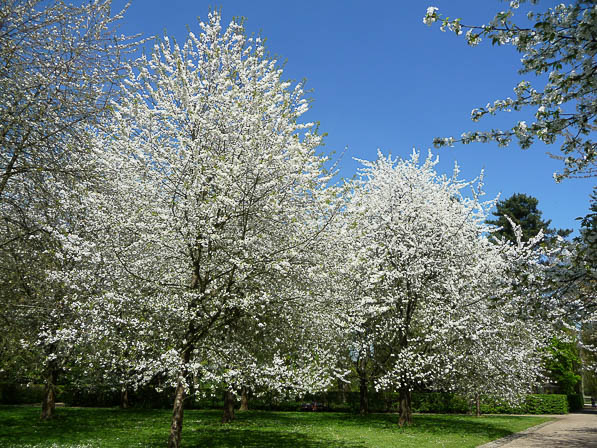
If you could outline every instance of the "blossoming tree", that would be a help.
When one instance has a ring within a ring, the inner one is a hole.
[[[123,14],[111,15],[111,0],[91,2],[80,6],[57,1],[9,0],[0,5],[0,181],[0,264],[2,289],[0,311],[0,323],[6,342],[14,335],[19,335],[19,344],[31,356],[32,365],[28,372],[40,372],[46,382],[46,394],[43,401],[42,418],[50,418],[54,413],[53,390],[58,367],[64,363],[59,358],[60,342],[54,339],[67,314],[63,303],[69,287],[54,276],[56,271],[67,271],[75,268],[77,256],[71,258],[65,237],[70,232],[77,233],[82,216],[79,209],[71,209],[67,194],[77,184],[86,182],[94,173],[90,169],[90,127],[100,125],[108,113],[107,103],[115,93],[114,87],[126,64],[121,58],[136,46],[133,41],[116,33],[116,27]],[[42,334],[48,336],[45,343],[37,338]]]
[[[218,13],[211,13],[199,36],[190,33],[183,46],[165,37],[157,43],[151,56],[142,58],[140,72],[131,73],[122,88],[122,99],[113,105],[115,118],[111,130],[98,138],[110,191],[90,195],[98,214],[93,218],[102,242],[105,269],[111,270],[112,292],[96,298],[99,308],[103,300],[110,302],[115,296],[128,303],[130,320],[138,325],[141,346],[150,344],[160,355],[144,357],[140,349],[137,362],[146,377],[165,375],[176,388],[169,446],[179,447],[183,418],[183,404],[193,378],[208,374],[210,381],[222,380],[232,386],[235,368],[247,367],[252,358],[235,355],[242,343],[241,334],[271,325],[284,324],[278,317],[301,314],[298,307],[311,305],[308,294],[300,295],[284,286],[293,277],[294,289],[304,284],[299,280],[314,271],[309,252],[335,212],[333,189],[325,188],[329,177],[323,168],[324,160],[315,153],[322,140],[312,123],[300,124],[299,118],[308,108],[301,83],[292,89],[274,60],[267,59],[261,39],[245,37],[242,24],[234,21],[223,31]],[[282,356],[284,331],[276,333],[281,342],[267,341],[274,349],[268,352],[270,365],[292,369],[310,365],[320,369],[317,344],[307,351]],[[285,375],[269,375],[272,381]],[[328,381],[322,370],[320,381]],[[285,306],[293,313],[283,312]]]
[[[493,202],[480,202],[474,188],[472,199],[463,195],[461,190],[473,184],[458,180],[456,171],[452,178],[438,175],[433,168],[437,162],[431,155],[419,166],[419,155],[415,152],[410,160],[396,160],[380,155],[376,162],[365,162],[345,213],[342,238],[351,249],[345,257],[347,267],[339,272],[347,291],[346,296],[352,306],[354,354],[370,353],[380,372],[374,380],[377,390],[395,390],[399,392],[400,425],[411,423],[410,393],[416,387],[437,387],[458,377],[459,362],[466,364],[470,359],[463,355],[462,345],[465,340],[491,340],[487,328],[490,299],[511,300],[505,293],[509,289],[497,287],[513,281],[509,271],[513,265],[503,254],[504,246],[489,241],[491,228],[484,221]],[[528,256],[521,250],[516,253],[526,264]],[[502,350],[501,344],[488,345],[488,350]],[[526,302],[512,301],[513,308]],[[491,336],[498,340],[507,333]],[[487,356],[486,361],[493,362],[495,358]]]

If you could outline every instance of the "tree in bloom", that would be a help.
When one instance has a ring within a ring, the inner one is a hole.
[[[569,330],[559,342],[565,343],[578,342],[583,350],[581,361],[585,370],[594,375],[597,370],[596,364],[592,360],[597,352],[597,346],[593,343],[584,343],[582,339],[593,331],[597,317],[597,205],[597,196],[594,191],[592,195],[588,214],[583,218],[578,218],[581,222],[580,235],[571,242],[562,243],[559,248],[550,259],[547,282],[544,288],[553,303],[552,307],[557,311],[553,315],[553,319],[560,321],[562,326],[568,326]],[[557,353],[558,349],[557,344],[551,350]]]
[[[74,352],[73,339],[63,331],[71,325],[75,316],[69,306],[69,296],[85,294],[85,283],[74,284],[64,280],[75,271],[81,280],[85,271],[83,259],[90,258],[90,250],[94,244],[88,239],[79,239],[88,213],[80,204],[80,199],[70,193],[76,189],[74,184],[61,179],[52,186],[57,190],[50,195],[33,195],[28,189],[31,185],[25,182],[10,189],[18,193],[27,209],[28,219],[18,224],[20,229],[32,231],[28,237],[9,240],[1,247],[2,258],[0,265],[2,272],[0,279],[1,315],[4,338],[18,341],[18,357],[29,362],[19,362],[16,366],[21,370],[13,373],[45,383],[45,392],[42,404],[42,419],[54,416],[55,400],[55,386],[59,373],[63,372]],[[14,229],[8,221],[2,230],[7,232]],[[3,371],[10,363],[10,358],[3,358]]]
[[[301,293],[286,286],[292,278],[297,289],[318,272],[309,254],[335,212],[335,189],[326,188],[329,178],[316,151],[322,142],[314,123],[299,123],[300,116],[309,109],[300,83],[292,89],[274,60],[267,59],[261,38],[246,38],[241,23],[234,21],[223,31],[218,13],[211,13],[199,36],[191,32],[182,46],[166,37],[156,43],[152,55],[141,59],[139,72],[131,72],[122,87],[122,97],[113,106],[115,119],[109,131],[98,138],[99,153],[103,154],[107,191],[88,194],[97,214],[89,218],[101,245],[102,263],[112,283],[111,292],[95,297],[98,310],[103,302],[126,301],[129,321],[139,336],[136,364],[146,379],[158,374],[167,378],[176,389],[169,446],[179,447],[183,418],[183,405],[194,377],[214,383],[219,380],[231,387],[239,377],[232,372],[265,355],[267,368],[252,370],[274,379],[288,377],[280,373],[313,366],[321,370],[319,382],[329,382],[321,363],[330,347],[302,346],[302,353],[285,353],[284,346],[293,346],[284,331],[272,332],[271,350],[253,350],[259,329],[284,323],[275,316],[317,316],[300,310],[317,304],[306,291]],[[298,324],[293,335],[298,341],[309,335]],[[241,335],[250,342],[243,346]],[[302,384],[307,389],[318,385]],[[149,357],[142,354],[146,346]]]
[[[489,238],[491,229],[484,221],[493,202],[480,202],[474,188],[472,199],[463,195],[462,190],[474,184],[459,180],[457,168],[453,177],[438,175],[433,168],[437,162],[431,155],[420,165],[418,153],[414,153],[410,160],[396,160],[380,155],[376,162],[365,162],[344,213],[342,239],[350,249],[344,257],[345,267],[338,270],[351,310],[353,352],[358,355],[367,354],[381,371],[374,379],[377,390],[397,390],[399,394],[399,425],[409,424],[411,420],[410,394],[413,389],[439,387],[450,382],[455,383],[460,365],[468,360],[463,350],[464,341],[498,341],[506,335],[505,331],[488,332],[490,299],[506,299],[495,286],[513,281],[509,275],[510,263],[503,255],[504,245],[491,242]],[[530,252],[518,251],[519,257],[527,263]],[[502,350],[503,346],[499,343],[489,346],[487,350]],[[485,361],[494,362],[500,357],[490,357]],[[516,336],[512,327],[509,334]]]
[[[77,158],[90,148],[86,131],[90,125],[100,123],[107,111],[107,104],[113,93],[113,86],[125,68],[122,56],[135,47],[135,43],[128,38],[116,34],[115,28],[123,13],[111,16],[111,0],[96,1],[80,6],[53,1],[47,2],[36,0],[4,0],[0,9],[0,122],[0,201],[9,202],[14,199],[11,184],[30,181],[43,186],[50,186],[55,177],[79,176],[84,174],[77,167]]]
[[[2,303],[0,310],[1,333],[18,335],[20,347],[31,355],[32,364],[29,373],[40,373],[46,382],[46,395],[43,401],[42,419],[53,416],[53,390],[58,367],[64,363],[58,358],[61,351],[59,341],[51,342],[65,317],[64,296],[69,288],[53,275],[59,271],[73,269],[77,256],[71,258],[65,237],[70,232],[77,234],[81,216],[78,211],[70,210],[66,198],[75,185],[91,178],[89,127],[100,125],[108,111],[107,103],[114,93],[113,88],[125,65],[121,57],[136,46],[133,41],[116,33],[116,27],[123,14],[111,15],[109,0],[90,2],[80,6],[55,1],[9,0],[0,4],[0,153],[0,265],[2,288]],[[39,341],[40,334],[47,336],[46,343]]]
[[[596,128],[597,104],[595,93],[595,55],[597,51],[595,32],[597,25],[597,6],[593,0],[576,0],[569,5],[559,4],[542,12],[531,9],[524,24],[515,19],[515,12],[525,0],[511,0],[507,10],[498,13],[489,24],[475,26],[463,24],[461,19],[443,18],[436,7],[429,7],[423,20],[428,26],[440,20],[442,31],[452,31],[459,35],[466,31],[466,39],[469,45],[475,46],[484,38],[490,39],[493,44],[514,46],[523,56],[520,74],[548,75],[548,80],[544,88],[536,88],[528,81],[522,81],[513,89],[517,97],[499,100],[472,111],[471,118],[476,121],[488,114],[493,115],[501,111],[520,110],[527,107],[535,109],[535,120],[531,123],[520,121],[509,129],[463,133],[459,140],[452,138],[436,138],[433,143],[437,146],[452,145],[457,141],[464,143],[495,141],[501,146],[508,145],[514,137],[523,149],[529,148],[537,138],[548,144],[556,143],[557,137],[564,137],[560,147],[562,155],[551,155],[564,162],[563,172],[553,174],[557,182],[568,177],[586,177],[596,175],[597,145],[594,140],[594,133]],[[539,0],[531,0],[530,4],[538,4]]]
[[[524,293],[539,295],[532,287],[519,288],[511,284],[512,274],[505,270],[501,278],[494,277],[492,290],[478,290],[478,299],[463,308],[470,313],[457,323],[457,330],[449,336],[445,343],[450,347],[446,364],[450,366],[450,373],[435,380],[431,386],[435,389],[453,391],[467,397],[475,405],[476,415],[481,413],[480,400],[481,396],[489,397],[511,403],[516,403],[527,394],[532,392],[543,383],[544,351],[555,329],[532,313],[526,312],[519,304],[528,298]],[[517,301],[515,295],[523,296]],[[502,267],[506,267],[508,263],[502,263]]]

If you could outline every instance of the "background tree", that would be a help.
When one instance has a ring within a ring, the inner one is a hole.
[[[442,31],[449,30],[459,35],[466,31],[466,41],[473,47],[485,38],[498,45],[512,45],[522,54],[520,74],[548,75],[548,80],[544,88],[536,88],[528,81],[522,81],[515,88],[516,97],[497,101],[472,111],[471,118],[476,121],[488,114],[493,115],[500,111],[520,110],[529,107],[535,110],[535,120],[531,123],[520,121],[509,129],[463,133],[460,139],[448,138],[436,138],[433,143],[437,146],[452,145],[458,141],[464,143],[496,141],[500,146],[507,146],[515,137],[522,149],[529,148],[537,138],[547,144],[557,143],[559,137],[563,137],[560,147],[561,155],[552,156],[565,162],[562,173],[553,173],[557,182],[568,177],[587,177],[597,175],[597,143],[593,140],[597,122],[597,97],[595,91],[595,80],[597,44],[597,11],[593,0],[576,0],[567,6],[563,3],[543,11],[530,10],[525,19],[515,19],[515,12],[525,0],[511,0],[506,10],[498,13],[488,24],[474,26],[461,23],[461,19],[442,18],[436,7],[429,7],[423,21],[429,25],[440,20]],[[536,0],[530,0],[531,4],[542,4]]]
[[[492,214],[497,218],[492,220],[487,219],[487,223],[500,227],[494,234],[504,238],[512,243],[516,244],[516,239],[515,230],[509,221],[509,219],[521,229],[522,233],[522,241],[527,242],[536,236],[542,231],[545,236],[545,241],[554,241],[556,235],[563,237],[567,236],[573,231],[568,229],[553,229],[549,227],[551,220],[542,220],[542,213],[538,207],[538,199],[521,193],[516,193],[506,199],[498,201],[496,205],[496,210]]]
[[[548,348],[549,357],[545,360],[549,378],[558,386],[560,392],[568,395],[576,393],[581,380],[581,362],[579,352],[578,343],[574,337],[569,341],[565,341],[555,337]]]
[[[581,346],[580,355],[583,366],[582,376],[583,388],[583,394],[587,394],[593,397],[597,397],[597,324],[594,322],[584,324],[581,334]]]
[[[597,267],[597,196],[594,192],[591,196],[590,213],[583,218],[578,218],[581,222],[580,235],[561,250],[554,264],[551,287],[555,294],[561,297],[569,319],[577,326],[585,323],[590,325],[597,320],[596,312],[597,308]]]
[[[594,188],[590,198],[590,207],[589,212],[581,221],[580,236],[575,240],[577,246],[573,262],[579,276],[577,279],[583,283],[582,288],[587,296],[592,296],[592,304],[591,311],[597,311],[597,300],[594,293],[597,291],[597,187]]]
[[[39,186],[50,187],[55,177],[85,175],[77,164],[78,156],[89,151],[88,126],[100,124],[108,110],[108,102],[113,96],[113,89],[126,65],[122,59],[125,54],[135,48],[135,42],[116,33],[116,27],[124,11],[116,15],[111,14],[111,0],[92,2],[78,6],[57,1],[25,0],[9,0],[3,2],[0,11],[0,146],[0,200],[11,203],[16,208],[10,184],[17,184],[27,178]]]

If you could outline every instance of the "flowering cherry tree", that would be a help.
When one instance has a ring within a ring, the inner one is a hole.
[[[346,208],[342,238],[352,250],[347,252],[345,269],[338,271],[347,289],[346,298],[351,301],[353,326],[353,352],[360,355],[368,353],[381,371],[375,378],[375,388],[383,390],[398,390],[400,402],[399,425],[411,423],[410,393],[416,387],[441,387],[451,382],[453,391],[459,371],[466,377],[464,366],[472,372],[475,362],[495,363],[499,356],[494,351],[503,350],[503,343],[513,348],[521,337],[512,329],[523,324],[514,317],[526,303],[523,296],[514,301],[508,285],[514,281],[514,261],[522,265],[532,263],[530,250],[489,241],[491,229],[484,221],[493,202],[479,202],[478,190],[473,189],[472,199],[463,195],[462,190],[474,184],[457,179],[457,168],[453,177],[438,175],[433,168],[438,161],[430,156],[419,165],[419,154],[414,153],[410,160],[396,160],[380,155],[376,162],[365,162]],[[474,349],[475,341],[482,343],[493,355],[471,359],[465,349]],[[505,324],[492,333],[487,327],[492,319],[509,315],[510,328]],[[497,366],[492,364],[492,368],[482,367],[478,377],[487,372],[486,380],[496,373]],[[508,301],[509,307],[500,312],[491,310],[502,301]],[[539,345],[518,343],[522,350],[532,350]],[[536,366],[531,363],[529,378],[537,370]],[[512,260],[504,252],[509,250],[516,255]],[[521,350],[512,355],[520,361]]]
[[[256,351],[241,340],[259,329],[284,323],[282,317],[302,314],[299,308],[317,304],[286,285],[292,278],[297,289],[306,283],[300,281],[316,272],[309,254],[335,212],[335,191],[325,187],[329,178],[316,151],[322,141],[313,123],[300,124],[299,118],[308,108],[301,83],[291,89],[274,60],[267,59],[261,39],[245,37],[241,23],[234,21],[223,31],[218,13],[211,13],[199,36],[191,32],[182,46],[165,37],[154,46],[153,54],[140,60],[141,70],[131,73],[122,87],[122,98],[113,105],[115,119],[110,130],[98,138],[98,144],[108,181],[104,191],[88,195],[97,211],[93,218],[104,257],[102,261],[112,283],[111,292],[95,297],[97,308],[116,299],[127,303],[128,321],[139,335],[138,370],[147,378],[158,373],[166,376],[176,389],[169,447],[179,447],[183,418],[183,404],[193,377],[234,385],[238,378],[234,371],[256,363],[255,372],[263,368]],[[291,346],[287,333],[278,330],[273,340],[267,339],[269,379],[287,378],[275,370],[296,371],[309,365],[320,369],[326,350],[316,353],[318,345],[288,357],[284,347]],[[328,382],[326,371],[321,370],[318,382]],[[309,332],[292,334],[298,341]],[[151,346],[146,357],[142,354],[144,346]],[[304,388],[316,388],[318,384],[303,384]]]

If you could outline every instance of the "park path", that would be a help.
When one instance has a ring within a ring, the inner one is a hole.
[[[540,425],[498,440],[482,445],[479,448],[566,448],[597,448],[597,411],[586,407],[583,412],[569,414],[562,416],[557,416],[555,421]]]

